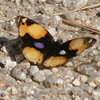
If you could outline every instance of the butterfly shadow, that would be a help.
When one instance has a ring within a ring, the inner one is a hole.
[[[11,58],[12,61],[16,61],[18,63],[22,62],[23,60],[25,60],[24,56],[23,56],[23,54],[22,54],[22,48],[21,48],[21,45],[22,44],[21,41],[19,37],[15,39],[9,40],[7,38],[4,37],[0,37],[0,50],[2,47],[5,46],[8,53],[8,55]],[[39,68],[40,70],[43,70],[43,69],[49,69],[43,66],[43,65],[39,65]],[[0,65],[2,67],[1,65],[3,65],[3,68],[4,68],[4,64],[2,62],[0,62]],[[30,62],[31,63],[31,65],[35,65],[32,62]],[[16,59],[20,57],[20,59]],[[1,50],[2,51],[2,50]],[[21,57],[20,56],[21,56]]]
[[[20,47],[21,42],[19,38],[14,39],[10,40],[8,40],[8,39],[4,37],[0,37],[0,47],[1,49],[4,45],[5,46],[8,53],[8,56],[10,56],[11,60],[15,61],[16,60],[15,56],[16,58],[16,55],[21,54],[22,51]]]

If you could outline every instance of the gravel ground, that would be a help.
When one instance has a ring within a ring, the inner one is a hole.
[[[56,14],[61,13],[65,13],[66,18],[71,21],[75,22],[92,27],[96,29],[100,30],[100,7],[75,12],[76,9],[79,9],[83,7],[95,4],[100,3],[100,0],[0,0],[0,100],[100,100],[100,35],[93,33],[92,35],[91,32],[75,27],[70,26],[63,23],[61,18]],[[25,59],[21,53],[20,44],[20,42],[18,36],[18,30],[15,21],[15,17],[19,15],[22,15],[33,19],[45,27],[51,34],[54,38],[56,40],[60,39],[64,42],[70,39],[77,37],[86,36],[90,36],[98,40],[97,41],[91,48],[90,48],[86,50],[81,54],[74,58],[69,60],[64,66],[60,66],[56,68],[48,69],[40,69],[39,66],[31,64],[30,62]]]

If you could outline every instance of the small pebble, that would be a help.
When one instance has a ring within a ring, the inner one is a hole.
[[[97,62],[97,66],[100,67],[100,62]]]
[[[16,87],[12,87],[11,92],[12,90],[12,94],[18,94],[18,89]]]
[[[53,68],[50,70],[54,73],[56,73],[60,70],[57,68]]]
[[[61,17],[59,16],[55,16],[55,17],[57,21],[61,21]]]
[[[43,71],[46,77],[51,76],[49,75],[53,75],[52,74],[51,70],[45,69]]]
[[[26,98],[21,98],[18,100],[26,100]]]
[[[54,84],[58,86],[62,86],[64,81],[63,80],[59,78],[60,79],[56,79],[54,82]]]
[[[20,72],[18,73],[19,75],[18,74],[19,78],[17,79],[24,80],[26,79],[26,74],[24,72]]]
[[[76,100],[83,100],[78,96],[77,96],[73,99]]]
[[[22,66],[27,69],[29,69],[30,65],[30,62],[26,60],[23,60],[20,65],[21,66]]]
[[[25,57],[21,54],[17,54],[19,55],[15,55],[15,58],[18,63],[22,61],[24,58]]]
[[[32,82],[32,79],[31,78],[27,78],[26,77],[25,82],[30,83]]]
[[[84,98],[83,100],[90,100],[88,98]]]
[[[95,61],[98,62],[100,61],[100,53],[98,56],[97,54],[94,58]]]
[[[57,2],[55,3],[59,3],[63,1],[61,0],[55,0]]]
[[[78,66],[77,65],[77,69],[76,67],[75,70],[85,75],[90,75],[91,73],[92,72],[96,70],[97,70],[97,68],[95,64],[93,65],[94,64],[90,64],[86,63],[87,64],[83,63],[85,64],[82,64]]]
[[[47,77],[47,78],[44,82],[44,86],[47,88],[49,88],[53,85],[54,81],[55,78],[51,76]]]
[[[46,2],[46,0],[38,0],[41,2]]]
[[[7,18],[11,19],[15,16],[13,15],[16,15],[16,10],[14,9],[11,10],[11,9],[7,11]],[[9,23],[7,26],[7,31],[9,29],[10,30],[11,29],[11,25]],[[8,27],[8,25],[9,25],[9,26]]]
[[[9,87],[5,90],[8,92],[12,92],[12,94],[15,94],[13,95],[18,94],[18,91],[16,87],[12,86]]]
[[[38,82],[44,81],[49,75],[52,75],[52,72],[49,70],[44,69],[46,70],[41,70],[34,74],[33,76],[33,80],[37,81]]]
[[[93,91],[93,95],[99,97],[99,99],[98,100],[100,99],[100,89],[97,89]]]
[[[4,46],[0,49],[5,53],[8,54],[8,52],[6,46]]]
[[[97,85],[94,81],[91,81],[87,83],[92,87],[97,87]]]
[[[16,4],[19,5],[20,4],[20,0],[15,0]]]
[[[92,54],[97,55],[98,55],[98,50],[94,50],[93,49]]]
[[[39,71],[38,66],[34,65],[32,66],[30,66],[29,71],[32,75],[33,75]]]
[[[20,68],[15,67],[12,71],[11,74],[12,76],[19,80],[25,80],[26,78],[26,73],[22,72]]]
[[[0,81],[0,88],[2,88],[6,85],[5,82]]]
[[[86,82],[87,82],[88,78],[87,76],[83,75],[80,76],[81,81]]]
[[[14,61],[12,61],[8,56],[8,59],[6,59],[6,67],[10,68],[8,67],[14,67],[18,64]]]
[[[75,79],[73,82],[73,85],[78,86],[81,84],[79,79]]]
[[[39,82],[44,81],[46,78],[45,74],[41,71],[38,72],[33,75],[33,80]]]
[[[98,50],[100,51],[100,46],[98,46]]]
[[[66,11],[64,15],[62,16],[66,17],[64,18],[70,21],[75,21],[75,13],[71,11],[67,10]]]
[[[59,91],[59,94],[64,95],[72,93],[71,92],[71,88],[63,88],[63,89]]]
[[[73,63],[70,61],[66,63],[66,66],[70,67],[73,66]]]
[[[63,0],[62,2],[63,6],[67,8],[68,6],[69,8],[71,3],[70,0],[65,1],[67,0]]]

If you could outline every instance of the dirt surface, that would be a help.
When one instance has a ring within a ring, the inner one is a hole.
[[[58,15],[63,12],[65,16],[68,21],[70,21],[89,26],[90,27],[100,30],[100,8],[99,6],[83,10],[77,11],[75,10],[78,10],[84,7],[99,4],[100,2],[99,0],[0,0],[0,100],[100,100],[100,34],[94,33],[80,28],[67,25],[62,22],[62,18]],[[19,15],[20,15],[28,17],[36,21],[47,29],[54,38],[55,40],[56,41],[60,39],[64,42],[71,39],[81,37],[86,37],[88,36],[96,39],[97,40],[95,44],[90,48],[86,50],[82,53],[76,57],[73,58],[67,61],[66,64],[55,68],[49,69],[43,68],[45,69],[40,70],[39,66],[31,64],[30,62],[25,59],[21,52],[21,48],[20,47],[21,43],[19,37],[18,29],[15,22],[15,18]]]

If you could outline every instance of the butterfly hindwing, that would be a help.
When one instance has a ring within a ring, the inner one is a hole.
[[[64,64],[67,60],[67,59],[77,55],[79,54],[89,47],[92,46],[93,42],[94,44],[96,40],[92,38],[88,37],[83,37],[70,40],[62,44],[59,42],[55,42],[53,38],[47,30],[43,27],[33,20],[26,17],[20,16],[19,15],[16,19],[16,21],[19,31],[19,35],[21,39],[22,43],[22,52],[25,58],[31,62],[33,62],[35,64],[42,64],[46,67],[55,67]]]
[[[68,59],[75,56],[79,54],[89,47],[90,47],[94,44],[96,40],[92,38],[88,37],[80,37],[82,38],[78,38],[70,40],[62,44],[55,52],[56,53],[52,53],[55,54],[49,57],[47,57],[49,58],[45,60],[44,63],[45,66],[50,67],[58,66],[64,64],[67,60]]]

